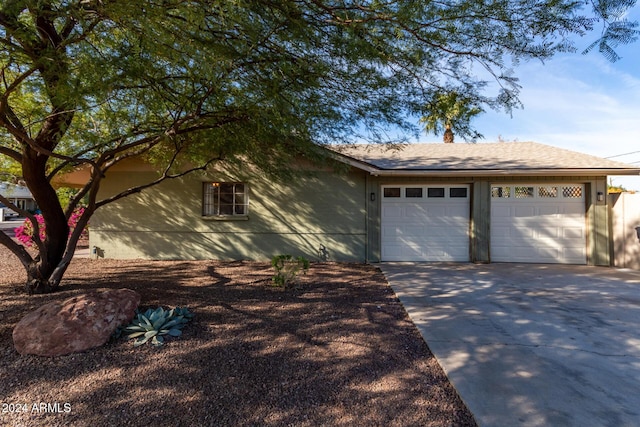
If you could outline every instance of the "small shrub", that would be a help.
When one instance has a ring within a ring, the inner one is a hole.
[[[182,308],[178,307],[170,310],[165,310],[161,307],[154,309],[149,309],[142,313],[138,311],[131,324],[123,329],[124,334],[130,339],[136,339],[133,346],[139,346],[151,341],[152,345],[159,346],[163,344],[165,336],[169,336],[176,337],[182,334],[181,328],[192,319],[193,315],[187,308]]]
[[[305,275],[310,265],[308,260],[301,256],[294,258],[290,255],[277,255],[272,258],[271,264],[276,272],[272,279],[274,285],[282,287],[285,289],[290,289],[295,283],[295,279],[301,269]]]

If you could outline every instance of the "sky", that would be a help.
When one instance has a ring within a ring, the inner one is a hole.
[[[515,110],[511,116],[507,113],[489,111],[471,122],[485,138],[477,142],[518,141],[532,141],[606,158],[634,165],[640,168],[640,41],[615,49],[622,58],[613,64],[595,50],[584,56],[581,51],[598,37],[592,34],[576,41],[578,52],[558,55],[542,64],[538,61],[523,63],[514,70],[522,86],[520,97],[524,109]],[[640,176],[627,177],[611,177],[610,182],[630,190],[640,191]],[[640,21],[640,5],[636,5],[628,18]],[[432,143],[433,135],[425,137]]]

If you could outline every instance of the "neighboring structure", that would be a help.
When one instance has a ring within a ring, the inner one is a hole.
[[[33,212],[37,210],[37,205],[31,193],[27,187],[6,182],[0,182],[0,194],[6,198],[17,207],[23,210]],[[11,209],[5,206],[0,201],[0,208],[3,209],[4,214],[0,214],[1,217],[12,216],[18,216],[18,213]]]
[[[91,245],[107,258],[195,259],[268,259],[277,254],[286,253],[317,259],[376,262],[382,261],[522,262],[611,265],[606,190],[606,175],[639,175],[640,169],[629,165],[541,144],[515,143],[444,144],[408,144],[401,150],[380,146],[335,147],[336,157],[350,167],[341,175],[325,169],[290,183],[276,183],[248,165],[241,170],[221,169],[222,162],[209,172],[166,182],[97,210],[91,222]],[[105,196],[152,179],[156,175],[146,164],[131,162],[109,172],[101,188]],[[69,182],[80,179],[70,174]]]
[[[629,268],[640,270],[640,193],[622,192],[624,193],[614,193],[609,195],[609,200],[611,223],[611,238],[613,243],[611,249],[612,255],[612,265],[618,267]]]

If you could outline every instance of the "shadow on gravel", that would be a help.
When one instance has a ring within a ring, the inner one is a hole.
[[[162,422],[176,425],[249,426],[386,425],[455,426],[476,425],[377,267],[360,264],[314,264],[307,275],[301,276],[298,289],[286,292],[270,285],[272,270],[267,263],[99,261],[84,260],[71,266],[61,291],[51,295],[28,297],[22,294],[19,283],[0,287],[0,395],[6,403],[27,403],[29,411],[0,414],[1,425],[64,425],[85,426],[136,425]],[[131,288],[142,294],[141,306],[188,306],[197,316],[185,327],[183,336],[157,348],[149,346],[133,348],[131,342],[119,340],[83,353],[53,358],[17,355],[11,344],[11,329],[24,314],[48,301],[64,299],[92,288]],[[69,412],[32,412],[32,403],[69,403]]]

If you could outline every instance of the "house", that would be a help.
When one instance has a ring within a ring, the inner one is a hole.
[[[18,185],[6,182],[0,182],[0,194],[9,200],[14,205],[23,210],[33,212],[38,209],[37,205],[31,193],[27,187],[22,185]],[[0,208],[3,208],[6,216],[18,216],[17,213],[0,202]]]
[[[378,262],[389,261],[518,262],[611,265],[606,175],[639,175],[640,169],[626,164],[532,142],[505,143],[451,144],[410,144],[398,149],[375,145],[333,147],[335,157],[349,167],[343,174],[324,169],[287,183],[274,182],[249,165],[237,170],[219,164],[208,172],[171,180],[99,209],[92,218],[90,244],[107,258],[266,260],[277,254],[303,255],[311,259]],[[131,161],[109,171],[101,187],[103,197],[152,179],[156,173],[147,165]]]

